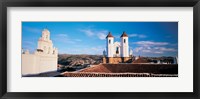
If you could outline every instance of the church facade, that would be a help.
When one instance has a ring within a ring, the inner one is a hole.
[[[24,51],[22,48],[22,75],[37,74],[47,72],[53,71],[57,71],[57,67],[58,53],[58,49],[54,47],[53,48],[53,43],[51,39],[50,41],[50,34],[49,30],[45,29],[42,32],[42,36],[39,38],[38,43],[37,49],[32,55],[28,50]]]
[[[121,38],[121,41],[119,42],[114,42],[114,38],[110,32],[109,32],[106,38],[106,52],[104,49],[103,55],[104,53],[103,62],[104,63],[125,63],[129,61],[132,57],[132,50],[129,50],[129,47],[128,36],[125,31],[124,33],[123,31],[123,33],[120,38]]]

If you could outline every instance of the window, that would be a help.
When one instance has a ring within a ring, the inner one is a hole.
[[[109,45],[111,41],[109,39]]]
[[[119,47],[116,47],[116,54],[119,54]]]
[[[124,43],[126,43],[126,39],[124,39]]]

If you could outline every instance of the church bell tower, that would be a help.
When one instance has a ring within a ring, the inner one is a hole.
[[[107,58],[109,63],[113,63],[113,48],[114,38],[110,32],[109,33],[106,38],[106,43],[107,47],[106,45],[107,53]]]
[[[58,52],[56,48],[53,47],[52,39],[51,41],[50,38],[50,33],[48,29],[44,29],[42,32],[42,36],[40,37],[38,41],[38,45],[37,52],[43,53],[46,54],[52,54],[57,55]]]
[[[127,36],[126,32],[123,32],[122,36],[121,34],[121,46],[122,48],[121,53],[121,57],[129,57],[129,52],[128,39],[128,34]]]
[[[114,38],[110,32],[109,33],[106,38],[106,43],[107,47],[106,45],[107,51],[107,57],[113,57],[113,48]]]

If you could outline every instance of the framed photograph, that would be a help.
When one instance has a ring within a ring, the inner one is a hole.
[[[49,0],[45,1],[39,0],[34,1],[14,0],[9,0],[0,2],[1,20],[1,38],[0,51],[1,57],[0,66],[1,98],[62,98],[72,98],[76,99],[83,98],[112,98],[139,99],[154,99],[167,98],[165,99],[199,98],[199,67],[198,69],[199,47],[199,17],[200,5],[199,0],[189,1],[191,0],[172,0],[168,1],[148,0],[123,0],[108,1],[104,0],[98,1],[87,0],[83,1],[77,0],[73,1],[69,0]]]

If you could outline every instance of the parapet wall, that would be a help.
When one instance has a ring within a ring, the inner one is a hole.
[[[53,55],[44,55],[28,54],[22,54],[22,75],[38,74],[40,73],[53,71],[57,71],[57,56]]]
[[[106,63],[118,64],[119,63],[126,63],[127,62],[132,58],[128,57],[103,57],[103,61],[104,65]]]

